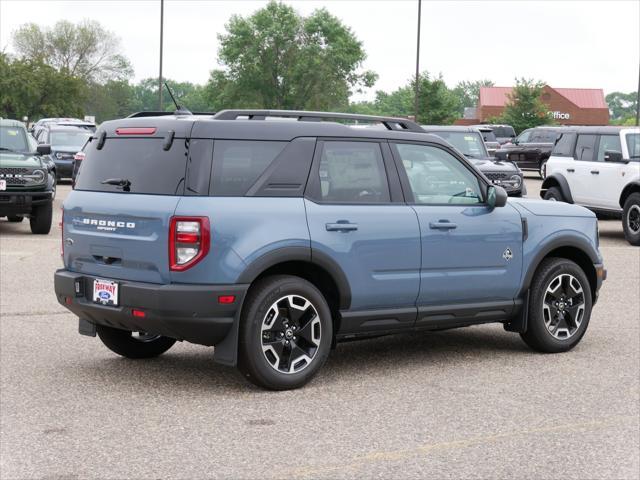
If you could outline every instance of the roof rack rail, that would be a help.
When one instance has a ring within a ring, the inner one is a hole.
[[[163,116],[176,115],[176,112],[166,111],[139,111],[141,112],[136,112],[126,117],[127,118],[135,118],[150,117]],[[215,112],[190,112],[190,114],[194,115],[213,116],[217,113]]]
[[[303,111],[291,110],[240,110],[223,110],[214,115],[214,119],[219,120],[235,120],[239,117],[246,117],[250,120],[264,120],[268,117],[272,117],[293,118],[299,121],[321,121],[327,119],[352,120],[366,122],[377,122],[383,124],[388,130],[417,132],[424,133],[424,131],[418,124],[411,120],[402,118],[330,112]]]

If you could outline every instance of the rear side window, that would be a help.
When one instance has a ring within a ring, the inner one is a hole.
[[[577,160],[588,161],[594,161],[594,151],[596,139],[596,135],[578,135],[578,138],[575,151],[575,157]]]
[[[328,141],[324,143],[319,169],[319,176],[322,201],[334,203],[390,203],[390,194],[381,151],[378,143],[368,142],[354,142]]]
[[[266,141],[216,140],[214,144],[213,159],[213,166],[211,174],[210,194],[214,196],[244,196],[260,176],[282,151],[288,142]]]
[[[575,140],[576,135],[573,133],[562,133],[558,139],[552,151],[552,155],[556,156],[573,157],[573,147]]]
[[[86,156],[81,165],[74,189],[81,190],[107,192],[170,195],[181,195],[184,189],[185,170],[188,150],[184,139],[176,138],[167,152],[163,148],[163,138],[107,138],[101,150],[96,149],[97,139],[91,139],[85,148]]]

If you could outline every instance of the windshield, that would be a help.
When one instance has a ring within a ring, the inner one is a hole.
[[[506,126],[494,126],[496,127],[492,127],[494,133],[496,137],[507,138],[514,138],[515,136],[515,132],[513,128],[514,127]]]
[[[481,158],[488,157],[483,140],[479,133],[469,132],[435,131],[437,132],[432,132],[450,143],[457,149],[465,155],[476,158]]]
[[[29,149],[24,129],[12,126],[0,126],[0,149],[21,152],[28,151]]]
[[[51,143],[52,147],[61,146],[72,147],[80,151],[88,139],[91,135],[91,132],[78,130],[79,131],[55,131],[51,132]]]
[[[640,133],[627,133],[626,138],[627,136],[627,147],[629,150],[629,158],[632,160],[640,160]]]

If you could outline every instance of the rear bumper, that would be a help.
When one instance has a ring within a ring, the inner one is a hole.
[[[3,191],[0,191],[0,216],[19,214],[27,214],[31,213],[33,207],[49,203],[52,201],[52,191],[46,191],[35,192],[31,191],[27,192]]]
[[[56,166],[56,174],[58,177],[71,178],[73,173],[74,165],[74,161],[65,159],[64,160],[54,159],[54,162]]]
[[[93,303],[92,298],[94,277],[63,270],[56,271],[54,278],[55,293],[59,302],[80,318],[95,325],[101,325],[133,331],[143,331],[203,345],[215,345],[224,339],[231,330],[235,317],[240,311],[248,285],[227,285],[155,284],[137,282],[119,281],[119,307],[105,306]],[[230,304],[218,304],[218,296],[235,295],[235,301]],[[144,311],[145,317],[133,317],[132,308]]]

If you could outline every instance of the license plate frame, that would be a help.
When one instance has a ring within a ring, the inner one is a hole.
[[[117,307],[119,304],[119,283],[112,280],[97,278],[93,280],[92,297],[93,302],[105,306]]]

